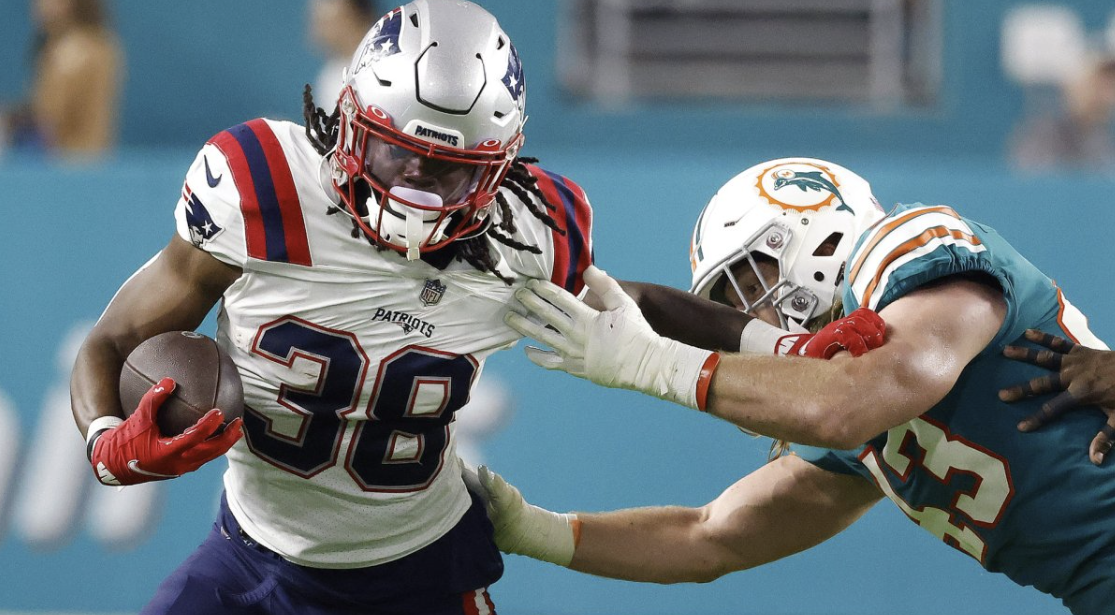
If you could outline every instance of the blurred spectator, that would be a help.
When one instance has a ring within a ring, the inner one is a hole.
[[[363,37],[381,14],[378,3],[370,0],[310,0],[310,33],[313,43],[328,56],[313,85],[314,97],[328,110],[332,110],[333,104],[325,101],[336,101],[339,97],[343,71],[348,65],[352,56]]]
[[[116,37],[107,26],[100,0],[35,0],[33,7],[37,30],[33,55],[34,80],[29,100],[8,115],[7,120],[10,141],[16,150],[43,150],[67,156],[87,156],[110,150],[115,143],[119,92],[122,74],[123,55]]]
[[[1112,132],[1112,121],[1115,116],[1115,55],[1105,54],[1089,62],[1076,78],[1064,81],[1061,86],[1062,107],[1058,113],[1029,118],[1022,122],[1012,138],[1011,155],[1018,167],[1032,170],[1049,169],[1066,169],[1101,170],[1115,172],[1115,136]]]

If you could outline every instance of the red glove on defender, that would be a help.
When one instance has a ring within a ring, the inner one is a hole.
[[[173,437],[163,437],[155,421],[155,412],[172,393],[176,385],[173,379],[164,378],[143,396],[135,413],[118,425],[97,435],[89,458],[99,482],[108,485],[128,485],[173,478],[197,469],[206,463],[224,454],[241,436],[241,419],[235,419],[218,435],[214,435],[224,422],[220,409],[212,409],[181,434]]]
[[[860,356],[868,351],[882,346],[884,342],[886,326],[882,318],[872,310],[865,308],[859,308],[847,316],[827,325],[815,334],[793,334],[785,336],[779,340],[778,346],[781,354],[803,356],[814,358],[828,359],[844,349],[854,356]],[[780,351],[788,345],[787,351]]]

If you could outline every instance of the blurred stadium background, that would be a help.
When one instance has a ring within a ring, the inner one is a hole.
[[[1040,5],[1006,0],[577,0],[555,1],[481,0],[510,33],[523,59],[529,86],[526,153],[582,184],[596,207],[596,261],[618,277],[688,287],[688,240],[696,214],[721,183],[763,158],[802,155],[832,159],[867,177],[883,205],[903,202],[945,203],[996,228],[1059,282],[1102,338],[1115,339],[1111,283],[1114,175],[1111,168],[1064,168],[1031,173],[1013,167],[1007,154],[1011,133],[1027,115],[1051,111],[1059,84],[1087,54],[1103,49],[1115,31],[1112,3],[1081,0]],[[119,490],[96,488],[85,466],[81,440],[70,419],[66,386],[75,345],[121,282],[169,239],[182,176],[197,149],[212,133],[260,115],[300,121],[302,84],[313,80],[322,61],[308,40],[305,3],[258,0],[141,3],[110,1],[106,3],[128,58],[117,152],[78,165],[12,150],[0,154],[0,258],[0,332],[0,613],[128,613],[137,611],[161,580],[205,536],[217,504],[221,463],[171,483]],[[469,431],[469,448],[523,489],[529,499],[552,509],[596,510],[655,504],[700,505],[764,461],[767,445],[721,423],[637,395],[607,390],[534,368],[515,350],[492,359]],[[966,556],[942,546],[885,502],[843,535],[810,552],[705,585],[653,586],[598,579],[513,556],[493,594],[503,614],[668,613],[1043,615],[1068,612],[1054,600],[983,571]],[[33,28],[28,3],[14,0],[0,4],[0,104],[26,96]]]

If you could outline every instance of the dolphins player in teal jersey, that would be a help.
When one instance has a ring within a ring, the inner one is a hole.
[[[827,246],[843,266],[835,277],[815,263],[825,248],[793,249],[798,236],[838,219],[837,205],[850,204],[852,217],[860,207],[820,188],[802,191],[778,178],[820,172],[841,188],[858,178],[838,166],[815,160],[782,160],[756,165],[728,183],[703,212],[694,235],[694,289],[773,321],[806,326],[795,315],[817,316],[816,293],[803,280],[839,286],[845,312],[868,306],[887,321],[887,343],[857,358],[839,355],[829,362],[710,352],[663,342],[647,325],[615,281],[591,267],[585,281],[608,309],[598,312],[550,285],[533,283],[516,296],[542,324],[510,315],[511,326],[555,348],[529,353],[537,364],[570,372],[604,385],[636,390],[677,401],[678,372],[708,386],[706,411],[747,430],[802,444],[740,480],[702,508],[663,507],[564,516],[526,504],[517,490],[484,468],[478,475],[501,548],[602,576],[662,583],[706,581],[788,556],[833,537],[886,496],[914,522],[990,570],[1059,598],[1077,615],[1109,614],[1115,597],[1115,470],[1064,451],[1105,423],[1102,411],[1084,408],[1028,434],[1017,427],[1042,404],[1033,398],[1006,404],[997,391],[1038,376],[1034,367],[1002,357],[1003,349],[1031,329],[1076,340],[1080,345],[1105,349],[1058,287],[993,230],[944,206],[901,205],[846,244],[835,230]],[[721,260],[714,245],[727,234],[742,237],[732,258]],[[1082,494],[1088,505],[1060,506],[1061,501]],[[755,215],[772,207],[782,210],[778,215]]]

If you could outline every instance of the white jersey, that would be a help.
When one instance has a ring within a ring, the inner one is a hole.
[[[328,568],[364,567],[397,559],[427,546],[452,528],[470,506],[453,440],[453,413],[464,404],[489,354],[512,345],[520,336],[502,322],[514,291],[529,278],[550,279],[577,294],[581,291],[581,272],[591,263],[591,211],[582,191],[566,179],[530,166],[563,233],[546,228],[512,192],[504,190],[515,217],[517,241],[542,249],[537,255],[490,241],[502,274],[515,277],[514,286],[456,259],[442,270],[422,260],[411,261],[391,250],[376,251],[363,236],[353,238],[351,221],[344,213],[327,215],[334,200],[320,179],[321,160],[298,124],[258,119],[219,133],[202,148],[188,173],[176,214],[179,236],[245,273],[225,292],[218,320],[218,343],[233,356],[243,380],[245,396],[244,438],[228,452],[229,468],[224,479],[229,507],[248,535],[296,564]]]

